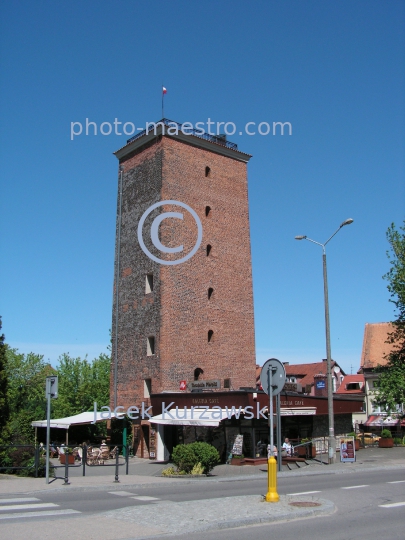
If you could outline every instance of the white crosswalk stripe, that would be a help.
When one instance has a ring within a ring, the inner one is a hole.
[[[81,512],[76,510],[70,509],[65,510],[61,509],[60,510],[33,512],[20,512],[8,514],[4,514],[0,515],[0,520],[9,519],[39,517],[45,517],[62,515],[75,514],[80,514]]]
[[[15,498],[0,499],[0,520],[15,519],[38,517],[48,517],[60,515],[76,514],[80,514],[80,511],[71,509],[60,509],[58,504],[41,502],[40,498],[30,497],[13,497]]]

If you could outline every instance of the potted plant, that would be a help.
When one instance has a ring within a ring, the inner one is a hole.
[[[356,437],[356,433],[355,432],[351,432],[347,434],[347,436],[352,437],[354,437],[355,451],[358,451],[360,448],[360,440]]]
[[[394,441],[392,437],[391,431],[387,429],[383,429],[381,432],[381,438],[379,439],[379,443],[378,443],[380,448],[392,448],[394,445]]]
[[[242,455],[236,455],[234,454],[231,459],[231,465],[235,465],[239,466],[244,465],[245,462],[243,453]]]

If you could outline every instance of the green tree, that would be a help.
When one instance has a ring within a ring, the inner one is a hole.
[[[6,347],[7,397],[10,412],[8,424],[8,428],[11,434],[11,441],[14,443],[26,443],[32,441],[34,437],[34,432],[31,425],[31,421],[42,419],[46,417],[46,408],[45,385],[46,377],[50,375],[55,374],[55,370],[48,364],[44,362],[43,356],[32,353],[24,354],[18,353],[17,349],[13,349]]]
[[[7,428],[7,424],[9,420],[9,413],[8,394],[7,390],[8,386],[7,382],[6,361],[7,363],[6,354],[6,349],[5,338],[4,334],[0,334],[0,442],[4,443],[8,441],[9,436]],[[2,327],[2,321],[0,316],[0,332]]]
[[[67,354],[63,354],[58,361],[57,371],[59,378],[59,386],[58,399],[54,400],[52,414],[53,418],[71,416],[83,412],[93,410],[95,400],[99,406],[108,405],[109,401],[110,363],[110,358],[107,354],[102,354],[97,358],[90,362],[86,358],[82,359],[80,357],[72,358]]]
[[[390,250],[386,252],[392,266],[384,277],[388,282],[388,287],[391,297],[390,301],[395,305],[395,314],[396,318],[392,323],[394,328],[387,341],[392,345],[392,350],[386,357],[388,363],[384,366],[378,366],[375,370],[379,373],[378,386],[374,402],[388,410],[395,411],[396,405],[405,403],[405,221],[398,231],[393,223],[387,230],[387,239],[390,245]]]

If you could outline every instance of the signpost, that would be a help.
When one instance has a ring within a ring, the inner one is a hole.
[[[50,437],[50,423],[51,403],[51,399],[54,399],[58,397],[58,376],[47,376],[46,379],[46,392],[45,392],[47,400],[47,420],[46,443],[46,484],[49,484],[49,459]]]
[[[264,391],[269,395],[270,443],[270,455],[268,458],[268,490],[266,497],[266,502],[279,502],[279,496],[277,493],[277,476],[276,467],[277,463],[274,456],[274,441],[273,426],[274,422],[273,411],[273,397],[278,396],[284,386],[286,378],[286,374],[284,366],[279,360],[273,358],[266,361],[262,367],[260,380]],[[280,407],[277,407],[277,419],[280,414]],[[279,439],[280,435],[279,430],[277,434]],[[276,425],[280,425],[279,419]]]

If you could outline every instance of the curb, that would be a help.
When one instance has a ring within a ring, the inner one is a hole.
[[[90,485],[74,485],[75,476],[69,479],[74,484],[64,485],[56,485],[53,487],[47,487],[39,488],[33,486],[25,489],[17,486],[11,485],[8,494],[59,492],[63,492],[68,490],[72,492],[76,491],[81,492],[86,491],[90,492],[97,491],[121,489],[124,487],[130,487],[138,489],[153,487],[158,487],[167,486],[170,481],[171,477],[153,477],[160,479],[155,482],[143,482],[138,479],[130,480],[131,476],[126,476],[117,483],[113,481]],[[290,478],[297,475],[302,476],[346,474],[361,472],[371,472],[387,470],[398,470],[398,465],[360,467],[349,463],[346,469],[341,469],[327,470],[326,467],[321,470],[308,470],[308,468],[303,469],[292,472],[282,472],[277,474],[277,478]],[[186,477],[182,476],[172,479],[177,485],[194,483],[199,482],[235,482],[257,480],[262,480],[266,478],[267,471],[262,470],[260,474],[249,474],[234,476],[218,476]],[[19,484],[19,479],[13,478],[13,484]]]
[[[98,515],[119,522],[136,523],[144,526],[149,523],[152,518],[154,526],[171,532],[136,537],[136,540],[166,537],[178,537],[182,535],[257,525],[275,522],[286,521],[329,515],[337,511],[333,501],[312,497],[297,497],[282,495],[278,503],[270,503],[262,502],[260,497],[256,495],[247,496],[227,497],[221,499],[221,514],[218,516],[218,499],[211,499],[194,501],[184,504],[169,502],[159,504],[158,513],[156,507],[129,508],[106,512]],[[304,504],[315,504],[318,506],[302,507],[291,506],[292,502],[298,502]],[[201,508],[205,509],[202,517]],[[130,540],[131,536],[125,540]]]

